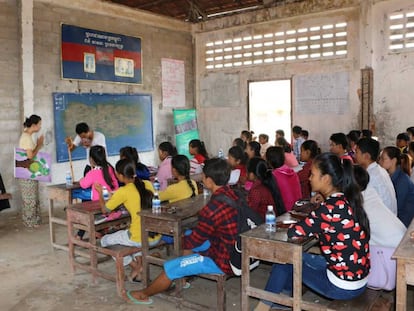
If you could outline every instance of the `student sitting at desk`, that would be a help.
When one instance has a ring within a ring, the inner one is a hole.
[[[195,181],[190,179],[190,163],[188,159],[185,155],[174,155],[171,161],[173,178],[177,180],[177,182],[170,185],[163,191],[160,192],[159,195],[161,201],[167,201],[170,203],[185,199],[196,196],[197,192],[197,185]]]
[[[227,161],[230,165],[233,171],[234,170],[239,170],[240,172],[238,181],[235,181],[240,185],[244,185],[247,179],[246,162],[246,155],[244,151],[238,146],[234,146],[229,149],[228,154]]]
[[[96,183],[98,183],[106,188],[109,192],[113,192],[114,190],[118,189],[118,181],[116,178],[114,169],[111,164],[107,161],[106,156],[105,147],[98,145],[90,147],[89,157],[89,161],[91,165],[92,169],[86,173],[85,177],[81,178],[79,182],[81,189],[76,189],[72,190],[72,198],[76,198],[84,200],[90,200],[95,201],[99,200],[99,194],[94,185]]]
[[[204,143],[198,139],[194,139],[189,142],[189,153],[193,156],[194,156],[190,161],[190,174],[197,174],[202,172],[202,167],[205,161],[209,158]]]
[[[265,160],[259,157],[254,157],[247,162],[248,180],[253,183],[248,193],[247,201],[249,207],[256,211],[260,215],[262,216],[264,221],[268,205],[272,205],[277,215],[282,215],[285,211],[284,204],[279,190],[271,171],[268,167]]]
[[[147,166],[144,164],[140,162],[139,155],[137,149],[134,147],[129,146],[125,146],[120,149],[120,157],[121,159],[125,158],[135,163],[136,169],[136,173],[137,177],[143,180],[149,180],[150,178],[150,172]]]
[[[158,149],[158,154],[161,161],[160,165],[159,165],[156,177],[160,183],[160,190],[165,190],[168,185],[168,180],[172,178],[172,172],[171,161],[172,157],[176,155],[177,153],[176,147],[169,142],[166,141],[159,144]]]
[[[104,235],[101,240],[101,245],[105,247],[118,244],[128,246],[141,247],[141,219],[138,213],[143,209],[150,209],[152,205],[153,188],[151,183],[145,180],[143,181],[136,177],[136,169],[134,163],[126,159],[121,159],[116,164],[116,175],[119,181],[125,184],[110,196],[109,200],[105,202],[103,196],[101,184],[96,183],[95,186],[99,193],[99,197],[102,213],[107,213],[114,210],[122,204],[127,209],[131,217],[130,227],[125,230],[120,230],[111,234]],[[124,257],[124,266],[130,265],[132,271],[130,277],[132,281],[140,281],[142,269],[142,258],[140,252],[132,256],[128,256]],[[162,236],[157,235],[149,240],[149,245],[152,246],[157,244]]]
[[[215,199],[217,195],[223,194],[232,200],[237,200],[238,198],[236,194],[227,184],[230,177],[230,167],[225,159],[214,158],[206,161],[203,170],[204,174],[203,179],[203,183],[212,193],[210,200],[201,210],[198,215],[198,224],[189,236],[185,236],[183,241],[184,249],[184,256],[164,262],[164,270],[148,287],[138,291],[126,291],[125,300],[135,304],[150,304],[154,301],[149,297],[168,289],[174,280],[188,276],[200,274],[204,273],[209,274],[227,274],[232,275],[233,273],[229,263],[229,249],[234,245],[237,234],[237,210],[223,202],[219,201]],[[197,253],[194,250],[208,240],[211,242],[211,246],[205,251]]]
[[[359,187],[354,178],[352,162],[348,160],[342,160],[336,155],[332,153],[323,153],[315,158],[312,165],[310,179],[313,191],[321,193],[325,199],[316,210],[312,211],[305,219],[291,226],[288,230],[288,236],[292,239],[311,236],[318,236],[321,255],[303,253],[302,282],[317,293],[331,299],[353,299],[365,291],[370,270],[369,249],[370,230],[368,218],[363,208],[363,201]],[[285,292],[290,295],[292,294],[293,268],[292,264],[274,264],[266,286],[264,290],[276,293]],[[273,303],[266,301],[261,301],[254,311],[269,310]],[[280,307],[277,303],[274,307]]]

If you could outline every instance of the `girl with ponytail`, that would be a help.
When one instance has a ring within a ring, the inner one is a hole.
[[[288,236],[293,239],[311,236],[318,237],[321,255],[303,253],[303,261],[302,280],[305,285],[321,295],[330,299],[337,299],[346,300],[355,298],[364,292],[366,288],[370,268],[369,251],[370,228],[367,216],[364,212],[360,190],[354,178],[352,163],[347,159],[342,160],[336,155],[332,153],[323,153],[315,158],[312,165],[310,179],[312,190],[321,193],[325,200],[302,221],[292,225],[288,230]],[[292,289],[293,269],[291,264],[274,264],[265,289],[274,293],[280,293],[285,290],[291,293]],[[256,310],[263,310],[271,306],[272,302],[262,301]]]
[[[105,202],[102,191],[102,185],[98,183],[94,185],[99,194],[99,199],[102,211],[105,214],[114,210],[123,205],[128,211],[131,217],[130,227],[128,229],[116,231],[115,233],[104,235],[101,240],[101,245],[105,247],[118,244],[128,246],[141,247],[142,243],[141,236],[141,223],[139,213],[142,209],[150,209],[152,205],[153,187],[149,181],[139,179],[136,175],[136,170],[135,163],[127,159],[121,159],[116,164],[115,168],[116,172],[116,178],[125,185],[121,187],[110,196],[109,200]],[[130,279],[134,281],[140,281],[142,270],[142,258],[140,252],[131,256],[124,257],[124,266],[131,265],[131,271]],[[149,245],[154,246],[160,241],[161,235],[156,235],[149,238]]]
[[[160,192],[159,195],[161,201],[167,201],[171,203],[188,198],[193,197],[197,195],[197,185],[195,181],[190,179],[190,163],[188,158],[184,155],[176,155],[172,157],[171,166],[172,164],[172,174],[174,178],[177,182],[168,186],[165,190]]]

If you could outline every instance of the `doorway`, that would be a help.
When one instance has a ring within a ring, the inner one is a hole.
[[[284,130],[286,140],[290,143],[291,135],[291,79],[286,80],[280,80],[253,82],[249,82],[248,89],[249,87],[249,128],[255,132],[255,137],[262,133],[269,135],[269,143],[274,144],[275,140],[275,131],[279,129]]]

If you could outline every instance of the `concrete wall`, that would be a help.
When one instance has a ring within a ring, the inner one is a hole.
[[[33,112],[40,115],[43,121],[42,132],[48,134],[51,138],[42,150],[52,153],[54,159],[52,181],[54,183],[64,182],[64,174],[69,168],[69,163],[56,163],[52,92],[136,93],[152,94],[154,127],[154,152],[140,153],[142,162],[151,165],[158,165],[157,145],[163,140],[174,140],[173,131],[172,109],[162,107],[161,72],[161,58],[169,58],[183,60],[185,64],[186,107],[192,107],[194,95],[193,62],[193,51],[191,29],[186,23],[98,1],[34,0],[33,11],[34,70],[34,103]],[[110,83],[106,82],[65,80],[61,79],[60,42],[61,23],[138,37],[142,40],[143,85]],[[8,132],[1,139],[6,148],[2,148],[1,160],[2,166],[1,172],[8,188],[14,195],[12,202],[13,210],[19,210],[20,199],[11,166],[13,158],[11,151],[16,144],[21,131],[21,116],[29,114],[22,109],[16,109],[19,105],[19,95],[22,91],[19,81],[19,74],[15,71],[19,63],[19,12],[14,0],[7,1],[6,11],[2,8],[0,14],[0,22],[7,31],[1,31],[8,37],[0,39],[0,47],[8,49],[0,57],[0,62],[4,62],[8,73],[0,72],[0,81],[8,80],[4,83],[0,83],[1,101],[2,128],[6,128]],[[74,161],[75,179],[80,178],[86,161]],[[41,184],[41,208],[47,208],[47,191],[46,184]],[[110,162],[115,164],[119,157],[111,157]]]
[[[20,92],[21,79],[20,70],[20,26],[19,9],[16,0],[0,0],[0,28],[2,29],[0,33],[0,126],[1,130],[0,141],[0,170],[7,191],[17,195],[17,191],[13,176],[13,165],[14,157],[13,149],[20,136],[22,122]]]
[[[414,52],[389,55],[385,30],[386,24],[385,13],[414,5],[408,0],[372,1],[368,0],[340,1],[327,0],[321,1],[312,0],[297,4],[293,4],[215,20],[192,26],[196,43],[196,105],[201,126],[200,133],[213,155],[219,147],[229,146],[234,138],[239,136],[241,130],[248,128],[248,81],[287,79],[295,80],[298,75],[324,74],[338,72],[349,72],[349,104],[345,113],[334,115],[322,112],[318,114],[305,115],[295,113],[294,103],[292,109],[292,123],[300,125],[309,130],[312,138],[318,141],[324,150],[328,150],[328,140],[331,133],[341,131],[347,132],[351,129],[359,127],[361,108],[356,91],[360,86],[360,69],[369,66],[374,67],[374,130],[384,146],[394,143],[396,134],[414,124],[409,103],[414,89],[409,85],[413,78],[413,62]],[[275,64],[241,67],[229,69],[206,70],[204,47],[207,42],[268,31],[276,33],[280,29],[288,29],[311,23],[320,24],[344,20],[348,23],[348,55],[344,58],[321,60],[298,61]]]

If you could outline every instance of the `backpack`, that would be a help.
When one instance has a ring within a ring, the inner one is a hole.
[[[242,247],[240,234],[250,230],[265,222],[264,221],[261,216],[249,207],[243,195],[239,191],[235,191],[238,198],[236,202],[224,194],[217,195],[214,199],[218,201],[226,204],[238,210],[237,223],[238,231],[235,243],[229,250],[230,258],[229,262],[235,276],[241,276]],[[259,265],[260,261],[256,259],[250,258],[250,270],[254,269]]]

